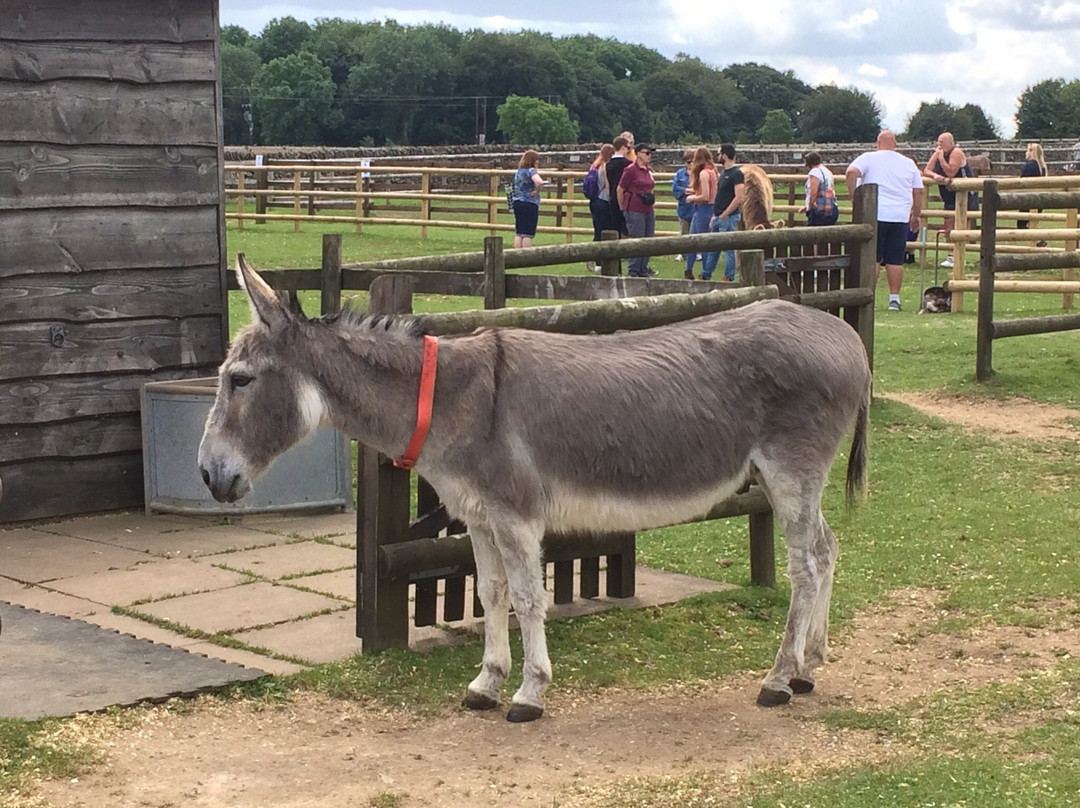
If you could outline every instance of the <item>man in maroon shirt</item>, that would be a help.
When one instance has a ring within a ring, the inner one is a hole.
[[[619,180],[617,192],[619,206],[624,214],[628,236],[632,238],[650,237],[655,235],[654,193],[655,183],[650,165],[653,148],[650,144],[641,144],[636,147],[636,158],[634,163],[626,167]],[[648,257],[635,257],[628,260],[628,275],[636,277],[648,277],[657,273],[648,267]]]

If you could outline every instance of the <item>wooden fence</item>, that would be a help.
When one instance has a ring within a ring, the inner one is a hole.
[[[1001,282],[994,279],[997,273],[1034,271],[1065,267],[1072,270],[1080,266],[1080,253],[1075,248],[1076,230],[1070,236],[1073,246],[1071,250],[1054,254],[1003,255],[997,253],[997,219],[999,210],[1010,211],[1060,207],[1066,207],[1074,211],[1080,207],[1080,191],[1065,192],[1045,191],[999,193],[1002,181],[986,180],[983,187],[984,215],[980,245],[981,258],[978,293],[976,375],[977,380],[988,380],[992,375],[992,349],[994,340],[1006,337],[1080,329],[1080,315],[1074,314],[1021,318],[999,321],[993,319],[994,296]],[[1055,284],[1068,282],[1054,280]]]
[[[338,309],[342,290],[370,290],[369,310],[374,313],[410,312],[413,291],[484,296],[486,310],[423,315],[426,329],[435,334],[463,333],[480,326],[507,325],[572,333],[604,332],[649,327],[780,295],[777,287],[766,284],[766,250],[772,253],[843,244],[843,254],[774,258],[768,274],[783,284],[791,299],[837,313],[859,331],[872,362],[877,189],[870,187],[856,194],[855,223],[830,227],[615,240],[503,251],[501,238],[489,237],[482,252],[341,267],[339,234],[325,236],[321,270],[265,270],[263,277],[278,290],[321,289],[323,314]],[[408,645],[410,586],[415,590],[414,624],[434,625],[442,602],[442,622],[464,620],[468,577],[475,574],[469,541],[462,525],[453,522],[426,481],[417,480],[416,517],[411,519],[411,472],[393,467],[389,459],[366,447],[359,453],[357,539],[357,631],[366,653]],[[551,566],[556,604],[573,601],[575,577],[582,599],[599,595],[602,556],[605,560],[607,595],[624,598],[633,595],[636,545],[632,532],[604,536],[554,535],[545,537],[545,560]],[[740,249],[742,285],[623,277],[618,274],[621,259],[635,256]],[[716,507],[702,520],[742,515],[749,517],[751,578],[756,585],[775,585],[773,514],[763,493],[754,485]],[[607,275],[576,277],[506,273],[508,268],[540,267],[589,260],[599,261]],[[507,298],[585,301],[529,308],[504,308]],[[483,614],[474,594],[472,615]]]
[[[995,254],[1038,255],[1046,259],[1039,268],[1062,270],[1061,280],[999,280],[994,284],[997,292],[1032,292],[1062,294],[1062,309],[1071,309],[1074,304],[1074,296],[1080,289],[1074,265],[1070,264],[1067,256],[1076,250],[1080,233],[1075,195],[1066,192],[1080,190],[1080,175],[1022,178],[1005,178],[993,180],[995,189],[1040,196],[1048,203],[1029,208],[997,208],[994,229]],[[956,228],[946,238],[953,255],[951,278],[945,283],[945,288],[952,292],[952,311],[962,311],[964,292],[982,292],[981,278],[966,278],[965,259],[975,244],[982,244],[986,230],[985,217],[981,223],[981,229],[971,228],[967,206],[968,191],[981,193],[985,206],[986,183],[991,181],[980,179],[959,179],[953,181],[952,187],[957,190]],[[1003,217],[1014,224],[1023,221],[1029,222],[1027,228],[1000,228]],[[1039,228],[1041,222],[1053,222],[1064,227]]]

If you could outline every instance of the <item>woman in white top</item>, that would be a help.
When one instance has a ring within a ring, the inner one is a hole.
[[[808,225],[813,226],[833,224],[837,221],[835,201],[833,203],[831,213],[827,212],[824,218],[813,208],[819,194],[823,194],[830,189],[834,189],[834,178],[832,173],[822,162],[821,155],[814,151],[805,154],[804,161],[809,170],[807,175],[805,202],[800,211],[806,213],[808,217]],[[835,200],[835,191],[832,198]]]

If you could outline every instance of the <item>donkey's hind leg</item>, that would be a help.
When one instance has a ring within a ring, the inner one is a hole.
[[[545,626],[547,595],[544,585],[541,558],[541,543],[544,531],[542,523],[519,517],[498,522],[496,540],[509,583],[511,601],[521,629],[523,648],[522,684],[514,696],[506,719],[512,722],[526,722],[539,718],[543,712],[543,695],[551,681],[551,666],[546,643]]]
[[[508,629],[509,595],[507,579],[501,556],[495,546],[493,534],[487,525],[469,523],[469,529],[477,571],[477,593],[485,611],[484,634],[485,647],[481,672],[469,685],[463,703],[468,708],[477,710],[494,709],[499,705],[500,690],[508,675],[512,664]]]
[[[825,581],[831,579],[834,556],[820,540],[824,523],[820,510],[820,500],[825,476],[805,469],[800,477],[792,473],[793,464],[788,457],[780,461],[755,458],[760,481],[780,522],[786,538],[791,595],[784,636],[772,669],[765,677],[758,698],[758,705],[773,706],[788,703],[796,686],[803,692],[812,687],[812,679],[806,682],[799,677],[806,672],[806,644]]]
[[[828,632],[829,612],[835,564],[838,553],[838,546],[835,536],[823,517],[820,517],[820,529],[811,551],[816,565],[821,571],[821,578],[817,595],[812,611],[804,649],[803,663],[789,683],[794,693],[810,693],[814,688],[815,682],[813,674],[814,669],[826,661],[828,646]]]

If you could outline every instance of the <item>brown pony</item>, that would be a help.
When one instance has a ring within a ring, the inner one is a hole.
[[[784,221],[770,221],[773,205],[774,195],[772,181],[760,166],[753,164],[742,165],[744,180],[744,196],[741,208],[742,216],[739,229],[746,230],[757,230],[784,227]]]

